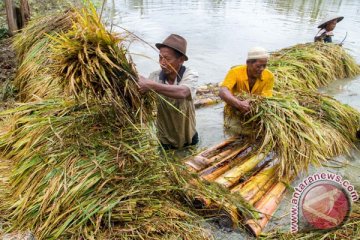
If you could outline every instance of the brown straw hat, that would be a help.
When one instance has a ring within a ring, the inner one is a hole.
[[[173,49],[183,54],[185,58],[185,61],[189,59],[188,58],[186,55],[187,41],[182,37],[176,34],[171,34],[161,43],[156,43],[155,46],[160,50],[161,47],[168,47]]]
[[[321,29],[325,28],[328,23],[334,20],[338,21],[337,22],[337,23],[343,20],[344,17],[342,16],[336,16],[328,18],[327,19],[323,21],[319,26],[318,24],[318,28],[322,28]]]

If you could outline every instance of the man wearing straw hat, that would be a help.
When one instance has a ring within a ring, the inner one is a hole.
[[[332,41],[333,31],[335,28],[337,23],[341,21],[345,17],[341,16],[336,16],[338,17],[332,17],[325,20],[317,27],[320,28],[320,29],[316,36],[314,37],[314,41],[316,42],[320,42],[331,43]]]
[[[199,140],[196,128],[194,99],[196,92],[198,78],[198,74],[190,68],[184,66],[183,63],[189,59],[186,54],[187,42],[183,37],[176,34],[171,34],[161,43],[157,43],[156,46],[159,50],[159,62],[161,69],[150,74],[149,79],[139,76],[139,89],[142,94],[148,91],[154,91],[159,94],[157,109],[157,134],[162,146],[166,149],[177,148],[181,148],[185,146],[197,144]]]
[[[272,96],[273,87],[274,83],[274,77],[272,73],[266,68],[269,56],[268,52],[264,48],[260,47],[253,47],[248,53],[247,60],[245,65],[236,66],[230,69],[220,87],[220,91],[219,96],[229,105],[237,109],[241,112],[245,113],[250,110],[249,100],[245,100],[241,101],[233,95],[236,93],[246,92],[252,94],[264,96]]]

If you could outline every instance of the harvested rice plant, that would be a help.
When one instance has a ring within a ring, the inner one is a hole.
[[[331,82],[338,79],[350,78],[360,74],[360,68],[351,55],[348,54],[344,48],[335,44],[313,43],[308,43],[304,44],[300,44],[287,48],[282,49],[272,53],[269,61],[268,68],[274,73],[276,80],[274,88],[275,91],[283,92],[289,90],[306,90],[317,91],[318,88],[322,86],[326,86]]]

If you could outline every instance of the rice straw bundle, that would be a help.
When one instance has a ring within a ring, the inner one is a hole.
[[[52,41],[48,36],[54,35],[61,32],[69,30],[71,28],[74,17],[74,11],[66,11],[66,12],[40,18],[30,21],[26,27],[20,33],[15,36],[13,45],[16,52],[19,63],[19,67],[14,82],[15,87],[20,91],[19,98],[23,101],[30,101],[35,100],[39,97],[43,98],[45,97],[62,96],[59,86],[59,78],[55,76],[49,67],[51,60],[51,50],[50,48]]]
[[[319,165],[328,158],[343,153],[347,153],[348,149],[353,146],[351,139],[340,132],[329,124],[325,124],[315,119],[313,116],[318,114],[314,111],[300,105],[298,101],[291,95],[283,95],[271,98],[253,97],[250,113],[245,116],[231,107],[227,108],[226,117],[232,119],[237,119],[239,128],[245,128],[252,131],[251,134],[262,139],[262,147],[268,147],[274,150],[280,161],[279,176],[287,178],[304,170],[311,164]]]
[[[77,96],[83,92],[90,92],[92,96],[99,97],[109,91],[115,95],[125,95],[123,97],[139,95],[132,92],[125,92],[132,90],[137,76],[136,71],[126,55],[126,49],[123,45],[125,38],[115,36],[109,33],[102,24],[96,13],[96,10],[92,7],[89,12],[88,10],[76,14],[76,20],[70,30],[52,37],[55,43],[52,47],[54,66],[55,73],[62,76],[62,85],[66,93]]]
[[[350,141],[356,141],[356,132],[360,124],[360,114],[357,110],[346,104],[341,103],[332,97],[321,93],[308,91],[296,91],[296,96],[300,104],[305,107],[314,111],[310,112],[311,116],[318,121],[323,125],[327,125],[331,128],[335,129]]]
[[[159,158],[155,148],[151,143],[152,139],[148,130],[130,125],[126,128],[114,120],[114,109],[111,104],[101,106],[93,105],[79,104],[74,101],[58,100],[48,100],[39,102],[27,103],[1,113],[2,117],[8,119],[3,121],[0,138],[1,148],[4,149],[3,156],[12,160],[15,165],[11,177],[9,194],[3,206],[10,206],[8,218],[11,225],[8,230],[21,230],[32,229],[39,239],[49,238],[56,239],[60,237],[76,238],[80,236],[95,237],[106,232],[117,239],[138,238],[157,239],[161,236],[169,236],[183,238],[191,238],[198,235],[201,240],[206,238],[199,227],[192,222],[196,218],[178,202],[175,197],[170,197],[169,192],[181,190],[167,178],[166,174],[173,174],[168,162]]]
[[[346,52],[344,48],[335,44],[313,43],[308,43],[304,44],[300,44],[272,53],[269,61],[268,68],[274,73],[276,80],[274,91],[283,92],[287,90],[297,90],[295,89],[317,91],[317,88],[321,86],[325,86],[334,80],[353,77],[360,73],[360,68],[352,57]]]

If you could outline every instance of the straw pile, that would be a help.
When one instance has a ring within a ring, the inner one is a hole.
[[[269,147],[275,151],[280,160],[280,165],[279,176],[286,178],[299,173],[303,170],[307,169],[310,164],[318,165],[325,161],[329,158],[341,154],[348,153],[349,148],[354,147],[353,141],[359,121],[359,115],[356,110],[342,104],[331,98],[314,94],[310,95],[297,95],[305,98],[314,97],[311,105],[307,102],[309,108],[301,105],[298,99],[291,95],[280,95],[270,98],[265,98],[254,96],[248,96],[245,98],[251,99],[251,111],[245,116],[232,108],[229,108],[230,117],[239,120],[239,128],[251,133],[257,138],[261,138],[262,148]],[[343,127],[344,123],[350,124]],[[328,101],[320,101],[325,98]],[[332,112],[336,109],[337,112]]]
[[[1,174],[0,188],[10,189],[7,194],[1,196],[0,211],[6,221],[6,231],[33,231],[38,239],[160,239],[209,239],[196,221],[200,220],[180,202],[179,196],[186,197],[183,188],[186,182],[183,175],[179,177],[176,166],[168,162],[166,156],[159,157],[153,132],[142,123],[152,119],[153,98],[150,94],[141,99],[137,90],[137,76],[130,59],[126,55],[126,50],[122,44],[126,39],[110,34],[99,21],[94,8],[91,7],[80,12],[75,10],[38,20],[30,25],[17,38],[18,55],[22,65],[15,84],[19,87],[21,99],[28,101],[0,113],[0,138],[1,158],[10,159],[12,163],[5,166],[13,168],[9,177]],[[185,191],[196,191],[189,188]],[[26,43],[27,39],[35,39]]]
[[[342,104],[331,97],[316,92],[317,87],[325,85],[338,78],[351,77],[360,73],[360,68],[351,57],[339,45],[314,43],[298,45],[291,48],[284,49],[272,54],[269,64],[276,76],[275,88],[277,92],[274,97],[268,98],[254,96],[238,95],[239,98],[251,99],[251,110],[245,116],[231,107],[225,107],[225,123],[228,124],[235,121],[240,133],[248,134],[261,139],[263,147],[272,147],[279,157],[281,164],[279,176],[283,178],[287,178],[304,170],[311,164],[318,165],[330,158],[338,155],[348,153],[349,149],[354,146],[353,142],[356,138],[356,134],[360,121],[360,113],[351,107]]]
[[[289,48],[285,48],[271,54],[271,57],[269,61],[268,68],[274,73],[276,81],[274,88],[275,91],[282,92],[289,90],[306,90],[317,91],[317,87],[325,86],[337,79],[350,78],[360,74],[360,67],[350,55],[346,52],[344,48],[335,44],[311,43],[299,44]]]

